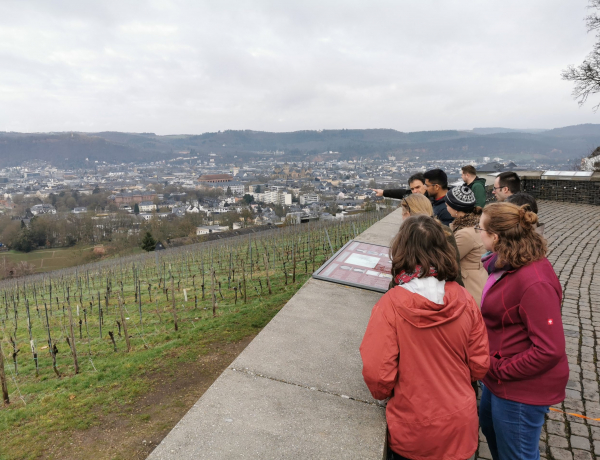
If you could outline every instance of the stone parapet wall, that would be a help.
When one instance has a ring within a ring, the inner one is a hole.
[[[553,180],[547,180],[536,178],[530,178],[522,177],[521,187],[523,191],[530,194],[538,200],[546,200],[577,203],[581,204],[600,205],[600,181]]]

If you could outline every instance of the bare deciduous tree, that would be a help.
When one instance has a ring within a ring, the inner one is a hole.
[[[597,41],[593,49],[579,66],[575,66],[571,65],[562,71],[562,79],[574,82],[575,86],[572,93],[575,99],[578,100],[579,105],[583,105],[587,100],[589,96],[600,92],[600,18],[599,14],[600,10],[600,0],[589,0],[588,8],[595,11],[585,18],[588,32],[595,31],[596,35]],[[600,103],[593,107],[595,112],[600,106]]]

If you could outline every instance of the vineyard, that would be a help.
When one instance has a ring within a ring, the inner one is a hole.
[[[0,284],[0,380],[4,406],[0,411],[0,458],[40,458],[49,442],[62,442],[59,433],[71,430],[84,430],[98,423],[98,416],[111,411],[118,413],[123,406],[134,403],[149,387],[143,376],[176,356],[180,365],[199,356],[206,345],[214,341],[235,341],[256,334],[279,310],[320,265],[342,246],[385,215],[380,212],[371,212],[342,221],[323,221],[118,259],[28,277]]]

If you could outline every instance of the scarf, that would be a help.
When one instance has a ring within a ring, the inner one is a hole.
[[[513,268],[508,264],[500,268],[496,267],[496,262],[499,256],[495,253],[486,253],[482,258],[482,262],[489,275],[487,280],[482,291],[482,296],[481,305],[483,308],[484,301],[487,294],[492,287],[507,273],[513,271]]]
[[[412,280],[416,278],[420,277],[423,271],[422,266],[417,265],[413,273],[408,273],[403,269],[399,274],[395,276],[394,280],[397,285],[401,285],[406,284]],[[427,276],[437,276],[437,271],[434,267],[430,267],[429,272]]]
[[[480,215],[476,215],[473,213],[468,213],[463,216],[456,217],[451,225],[452,231],[455,232],[463,228],[473,227],[478,224],[480,219]]]

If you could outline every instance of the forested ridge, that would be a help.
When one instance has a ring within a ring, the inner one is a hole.
[[[600,124],[586,124],[538,132],[514,131],[499,129],[478,129],[474,131],[459,131],[455,130],[415,132],[409,133],[388,129],[301,131],[282,133],[231,130],[197,135],[172,135],[160,136],[150,133],[129,133],[111,132],[89,133],[0,133],[0,160],[6,166],[15,166],[27,160],[45,160],[57,166],[83,167],[93,166],[96,162],[146,162],[177,158],[183,155],[205,155],[215,153],[228,157],[238,156],[239,161],[277,151],[284,152],[285,159],[315,158],[323,152],[339,152],[342,158],[399,156],[408,158],[416,156],[429,159],[499,156],[509,159],[530,158],[552,161],[558,161],[585,156],[600,143]]]

